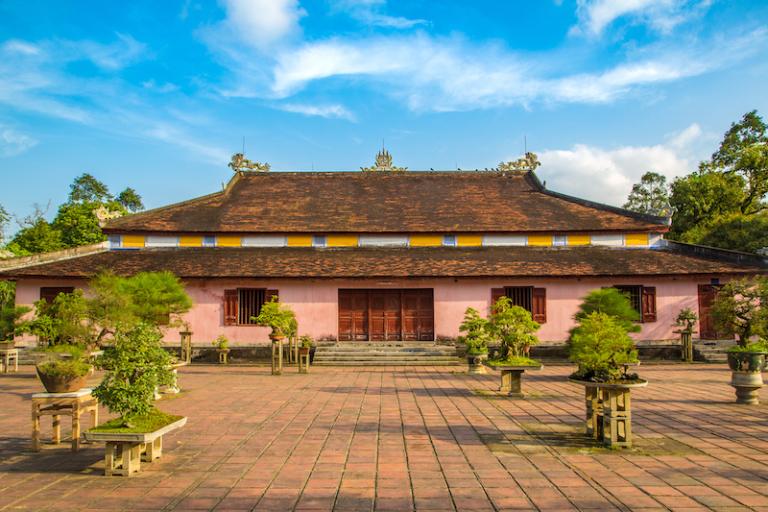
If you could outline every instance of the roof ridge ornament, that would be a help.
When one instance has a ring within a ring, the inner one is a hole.
[[[257,162],[246,159],[243,153],[237,153],[232,156],[231,162],[227,165],[235,172],[268,172],[271,168],[270,164]]]
[[[370,167],[361,167],[361,171],[366,172],[403,172],[407,170],[407,167],[399,167],[393,166],[393,159],[391,154],[386,149],[382,149],[376,154],[374,166]]]
[[[526,152],[525,155],[517,160],[504,162],[499,163],[496,170],[500,172],[524,172],[535,171],[535,169],[541,165],[536,154],[532,152]]]

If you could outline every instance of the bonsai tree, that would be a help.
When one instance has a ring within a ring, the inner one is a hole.
[[[637,378],[637,375],[626,375],[626,365],[637,362],[637,353],[635,349],[633,340],[629,337],[623,322],[615,317],[603,312],[595,311],[581,318],[579,325],[573,330],[570,341],[570,359],[578,365],[578,370],[570,377],[575,379],[598,382],[607,382]]]
[[[280,303],[276,296],[269,301],[262,305],[261,310],[258,316],[252,318],[257,325],[269,327],[271,330],[271,337],[276,338],[281,338],[295,335],[298,327],[293,311],[286,306]]]
[[[467,349],[467,355],[474,356],[488,354],[488,321],[480,316],[479,312],[475,309],[470,307],[465,312],[464,319],[460,326],[460,331],[466,335],[459,337],[459,341],[465,344]]]
[[[120,329],[115,333],[113,346],[107,348],[102,356],[98,358],[97,365],[106,371],[103,381],[93,392],[94,396],[112,412],[120,415],[119,419],[110,423],[115,427],[134,428],[163,419],[165,415],[154,409],[153,403],[157,386],[173,384],[174,378],[171,368],[171,356],[162,348],[162,334],[157,326],[147,324],[142,322],[126,330]]]
[[[0,344],[7,341],[11,341],[16,333],[19,326],[21,317],[31,310],[29,308],[15,305],[15,283],[8,281],[0,281]]]
[[[229,340],[223,335],[219,335],[212,343],[212,345],[216,347],[219,350],[226,350],[228,347]]]
[[[698,317],[695,312],[689,308],[683,308],[678,314],[675,320],[675,326],[680,328],[679,332],[688,334],[692,334],[694,331],[694,327],[697,321],[698,321]]]
[[[593,312],[601,312],[616,318],[621,324],[627,332],[639,332],[642,328],[637,324],[640,320],[640,314],[633,308],[628,295],[615,288],[601,288],[589,292],[584,298],[574,318],[578,323]]]
[[[299,346],[302,348],[311,348],[314,346],[314,342],[312,338],[308,335],[304,335],[299,338]]]
[[[768,277],[756,277],[751,279],[743,279],[731,281],[722,287],[717,295],[712,308],[712,313],[717,329],[727,335],[736,336],[738,350],[764,351],[766,347],[765,341],[768,336],[768,308],[764,307],[768,304]],[[762,338],[762,342],[750,343],[756,336]]]
[[[534,360],[528,358],[530,347],[540,342],[535,333],[541,325],[533,320],[530,312],[519,306],[515,306],[508,297],[500,297],[493,306],[487,325],[487,329],[491,337],[500,342],[501,349],[497,360],[520,365],[537,364]]]

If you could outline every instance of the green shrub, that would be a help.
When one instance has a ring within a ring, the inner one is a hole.
[[[299,338],[300,347],[305,348],[311,348],[314,346],[314,342],[312,338],[308,335],[304,335]]]
[[[212,343],[212,345],[216,347],[216,348],[220,350],[224,350],[228,348],[228,346],[229,340],[223,335],[219,335]]]
[[[637,353],[635,349],[633,340],[629,337],[622,321],[606,313],[600,312],[593,312],[580,319],[580,324],[573,330],[570,341],[570,359],[578,365],[578,370],[572,376],[573,378],[598,382],[604,382],[635,377],[626,375],[625,364],[637,362]]]
[[[574,318],[578,322],[589,315],[594,312],[601,312],[616,318],[622,325],[627,332],[639,332],[642,328],[636,323],[640,321],[640,315],[633,307],[627,294],[615,288],[601,288],[589,292],[584,298]]]
[[[78,378],[87,375],[91,369],[91,365],[81,359],[62,359],[58,360],[53,360],[39,364],[37,367],[40,373],[54,377],[69,378]]]
[[[499,342],[501,346],[499,360],[522,357],[527,357],[530,347],[540,342],[535,333],[540,327],[539,323],[533,321],[531,313],[522,307],[513,305],[511,300],[507,297],[500,297],[492,308],[492,312],[488,320],[487,329],[491,339]]]
[[[758,336],[764,340],[768,339],[768,307],[763,306],[768,304],[768,277],[756,277],[751,279],[746,278],[729,282],[719,290],[711,310],[718,331],[726,335],[732,336],[736,335],[739,346],[746,347],[754,336]]]
[[[104,355],[98,358],[97,365],[106,371],[103,382],[92,392],[110,411],[121,415],[125,424],[129,426],[132,417],[148,414],[153,409],[154,394],[157,386],[173,384],[173,374],[170,368],[171,357],[162,347],[162,335],[157,327],[141,323],[127,331],[118,330],[115,335],[114,345],[105,349]]]
[[[698,321],[698,317],[692,309],[688,308],[683,308],[678,314],[675,320],[675,326],[680,327],[681,332],[690,334],[694,332],[694,327],[697,321]]]
[[[251,318],[259,325],[269,327],[273,335],[282,337],[289,336],[295,336],[298,326],[293,311],[279,302],[278,297],[273,297],[270,301],[263,304],[259,315]]]
[[[467,334],[463,336],[459,336],[458,340],[466,345],[468,355],[480,355],[488,353],[488,321],[480,316],[479,312],[473,308],[469,307],[466,311],[462,324],[460,326],[460,331]]]

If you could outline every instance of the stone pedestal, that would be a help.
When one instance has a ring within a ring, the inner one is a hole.
[[[632,446],[631,401],[631,389],[648,386],[646,381],[629,384],[607,384],[574,380],[570,381],[585,386],[585,398],[586,412],[585,433],[594,439],[601,442],[607,447],[618,448],[628,448]]]
[[[228,357],[229,349],[217,349],[219,362],[221,364],[228,364]]]
[[[192,357],[192,350],[191,339],[193,333],[188,331],[180,331],[181,341],[181,347],[180,360],[187,363],[191,363]]]
[[[96,426],[98,422],[98,402],[92,395],[91,388],[85,388],[75,392],[65,393],[38,393],[32,395],[32,451],[40,451],[40,418],[47,415],[52,416],[53,443],[58,445],[61,441],[61,415],[71,416],[72,426],[72,437],[71,448],[74,453],[80,448],[81,416],[87,413],[91,413],[92,426]]]
[[[272,355],[271,359],[272,363],[272,375],[281,375],[283,366],[283,338],[272,339]]]
[[[753,372],[749,371],[732,371],[731,385],[736,389],[736,403],[750,405],[759,405],[759,392],[764,384],[760,371]]]
[[[682,360],[688,363],[693,363],[693,352],[692,333],[688,332],[681,332],[682,354]]]
[[[506,394],[511,397],[518,398],[523,398],[524,394],[522,388],[522,376],[526,370],[539,370],[544,366],[501,366],[487,364],[489,368],[500,371],[501,377],[499,392]]]
[[[19,354],[18,349],[14,348],[8,348],[4,349],[0,349],[0,363],[2,366],[2,372],[7,373],[11,371],[11,364],[13,364],[13,371],[16,372],[18,371],[18,362]]]
[[[299,373],[309,373],[310,357],[310,348],[298,348],[298,369]]]

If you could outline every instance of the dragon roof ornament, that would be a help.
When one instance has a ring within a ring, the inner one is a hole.
[[[391,154],[385,149],[381,149],[376,156],[374,166],[370,167],[361,167],[361,170],[365,172],[403,172],[407,170],[407,167],[399,167],[393,166],[393,159]]]
[[[536,154],[531,152],[526,152],[525,155],[517,160],[504,162],[499,162],[497,169],[500,172],[522,172],[533,171],[541,165]]]
[[[253,171],[260,172],[266,172],[270,171],[270,164],[257,162],[246,159],[243,153],[237,153],[232,156],[231,162],[227,165],[235,172],[249,172]]]

